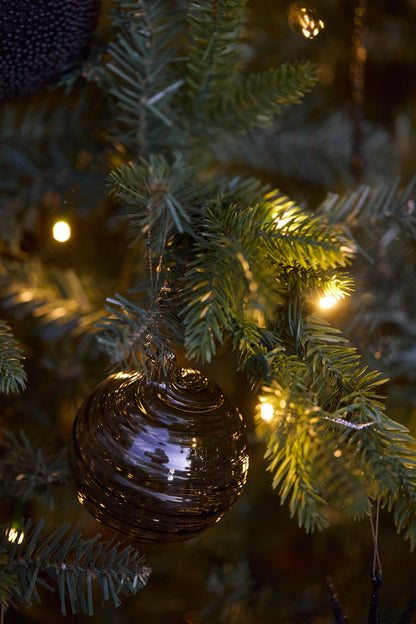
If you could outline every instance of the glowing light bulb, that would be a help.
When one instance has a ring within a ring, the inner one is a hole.
[[[261,397],[260,400],[259,408],[260,412],[260,417],[267,422],[272,420],[274,415],[274,410],[273,406],[269,403],[268,403],[264,397]]]
[[[53,227],[52,233],[55,240],[59,242],[64,242],[68,241],[71,235],[71,229],[69,224],[65,221],[61,220],[56,222]]]
[[[288,19],[290,27],[296,32],[301,33],[305,38],[312,39],[316,37],[325,26],[323,21],[319,16],[316,10],[307,6],[305,6],[300,2],[290,4],[288,11]]]
[[[276,216],[274,217],[274,221],[278,229],[282,229],[293,219],[293,215],[289,213],[285,216],[280,217]]]
[[[327,309],[331,308],[337,303],[338,299],[334,296],[328,296],[324,297],[319,300],[319,304],[322,309]]]
[[[22,532],[19,533],[16,529],[12,527],[8,532],[7,537],[8,541],[13,542],[13,543],[17,541],[18,545],[22,543],[24,538],[24,533]]]

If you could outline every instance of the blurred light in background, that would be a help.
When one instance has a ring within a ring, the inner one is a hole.
[[[290,4],[288,11],[288,21],[290,26],[294,32],[300,33],[305,37],[309,39],[315,38],[324,28],[324,22],[319,16],[316,10],[298,2]]]
[[[267,402],[266,398],[262,397],[260,397],[259,409],[260,415],[261,418],[266,421],[271,421],[274,415],[274,410],[273,406],[269,403]]]
[[[66,221],[60,220],[55,223],[52,230],[53,237],[56,241],[60,242],[64,242],[68,241],[71,235],[71,230],[70,225]]]

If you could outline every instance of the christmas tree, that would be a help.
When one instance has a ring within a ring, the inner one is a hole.
[[[367,615],[373,576],[372,622],[376,622],[383,560],[395,569],[409,559],[416,540],[416,479],[412,425],[414,361],[413,294],[414,196],[406,113],[364,121],[364,95],[375,93],[364,83],[368,20],[376,24],[370,50],[380,51],[382,37],[389,41],[392,67],[397,43],[388,23],[411,40],[406,20],[386,9],[367,14],[365,1],[341,9],[349,18],[338,24],[329,1],[317,9],[293,3],[283,9],[250,7],[240,0],[204,0],[195,4],[175,0],[72,2],[61,8],[50,2],[4,4],[1,28],[3,33],[0,138],[3,172],[1,179],[0,386],[2,393],[2,505],[0,593],[3,619],[20,622],[66,617],[66,621],[126,622],[140,618],[162,622],[314,622],[345,621],[333,584],[324,577],[330,573],[347,597],[365,597],[359,608],[347,606],[355,617]],[[390,621],[399,619],[413,590],[405,566],[400,591],[391,581]],[[346,87],[334,71],[347,53],[342,75],[351,74]],[[351,119],[340,104],[346,88],[351,99]],[[387,548],[378,546],[379,527],[387,526]],[[410,622],[414,600],[401,620]],[[323,58],[320,37],[332,53]],[[395,141],[385,132],[395,122]],[[55,24],[57,41],[48,46]],[[278,62],[268,66],[272,51]],[[22,47],[22,31],[30,43]]]

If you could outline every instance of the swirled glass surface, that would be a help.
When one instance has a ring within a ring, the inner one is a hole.
[[[248,452],[245,426],[241,415],[222,393],[219,387],[209,381],[198,371],[174,367],[167,378],[150,381],[141,373],[113,375],[102,382],[82,405],[75,419],[70,457],[74,480],[80,499],[95,518],[115,531],[141,542],[174,541],[191,538],[215,523],[230,509],[245,484],[248,467]]]

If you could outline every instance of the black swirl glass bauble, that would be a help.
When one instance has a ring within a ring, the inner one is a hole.
[[[139,542],[170,542],[192,538],[218,521],[232,506],[245,484],[248,467],[248,453],[245,426],[240,413],[226,398],[217,385],[210,382],[198,371],[175,367],[167,376],[149,381],[142,372],[130,374],[121,373],[109,377],[98,386],[80,408],[74,423],[70,458],[74,480],[80,500],[96,519],[114,531]]]
[[[100,5],[99,0],[0,0],[0,100],[10,100],[35,93],[54,83],[69,69],[80,62],[85,55],[98,18]]]

